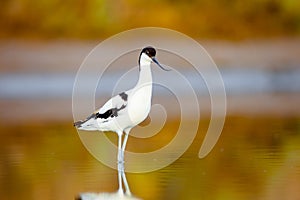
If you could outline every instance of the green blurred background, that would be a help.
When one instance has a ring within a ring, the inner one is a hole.
[[[205,0],[193,1],[174,0],[150,1],[128,0],[117,1],[95,0],[76,0],[72,1],[44,0],[39,1],[25,0],[2,0],[0,3],[0,16],[1,36],[11,38],[15,37],[22,38],[39,38],[43,39],[54,38],[64,38],[97,39],[106,37],[128,29],[147,26],[164,27],[176,30],[197,38],[234,39],[261,38],[259,37],[297,36],[300,32],[300,2],[296,0],[222,0],[215,1]]]

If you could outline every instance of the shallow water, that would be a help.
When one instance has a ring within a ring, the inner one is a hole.
[[[199,124],[199,132],[190,148],[177,160],[167,167],[154,172],[140,174],[128,173],[127,178],[133,194],[143,199],[273,199],[300,199],[300,118],[250,117],[228,117],[221,137],[211,153],[203,159],[198,159],[198,152],[209,121],[203,119]],[[117,190],[117,171],[107,167],[95,159],[84,147],[71,123],[29,123],[31,124],[12,126],[0,125],[1,140],[0,149],[0,191],[2,199],[74,199],[80,192],[113,192]],[[168,121],[165,127],[159,134],[163,138],[168,137],[166,141],[171,140],[178,125],[178,121]],[[132,151],[139,151],[138,144],[143,144],[143,139],[129,138],[128,149]],[[160,148],[162,144],[153,140],[144,144],[151,149]],[[106,133],[111,140],[115,142],[117,137],[111,133]]]
[[[281,92],[286,93],[300,93],[300,72],[299,67],[292,68],[287,66],[285,70],[276,70],[230,68],[220,69],[225,88],[227,95],[234,95],[255,94]],[[27,99],[42,98],[68,98],[72,96],[72,90],[76,79],[75,74],[65,73],[54,73],[50,74],[40,73],[41,74],[34,73],[30,74],[22,73],[13,73],[9,74],[0,74],[0,96],[2,99],[21,98]],[[97,91],[97,95],[101,96],[105,95],[110,96],[112,91],[117,90],[123,91],[133,87],[137,80],[138,67],[135,67],[127,72],[121,71],[108,72],[104,74],[99,78],[100,82]],[[179,70],[179,74],[186,78],[189,82],[194,90],[201,95],[205,95],[208,93],[206,84],[200,74],[192,70]],[[159,73],[154,73],[154,83],[160,83],[170,87],[176,85],[176,91],[184,95],[187,91],[186,84],[179,85],[178,81],[181,77],[174,73],[169,76]],[[85,75],[81,84],[84,84],[82,91],[79,91],[82,96],[86,95],[93,84],[92,80],[98,79],[99,75],[91,73]],[[165,90],[156,86],[155,93],[160,96],[166,95]],[[164,80],[163,82],[158,80]]]

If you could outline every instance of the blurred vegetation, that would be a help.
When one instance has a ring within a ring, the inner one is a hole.
[[[42,0],[38,1],[28,0],[0,0],[0,37],[20,37],[51,38],[81,38],[85,39],[102,38],[132,28],[148,26],[159,26],[174,29],[185,33],[191,36],[200,38],[216,38],[239,39],[251,37],[290,36],[297,36],[300,32],[300,1],[296,0],[219,0],[215,1],[207,0],[193,0],[189,1],[177,0],[148,1],[134,0],[111,1],[105,0],[67,0],[63,1],[55,0]]]

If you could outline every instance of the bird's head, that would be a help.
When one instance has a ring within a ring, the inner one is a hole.
[[[170,71],[170,69],[167,69],[162,66],[157,60],[155,57],[156,53],[156,51],[153,47],[149,46],[147,47],[146,47],[141,51],[139,59],[139,64],[140,66],[145,65],[149,65],[153,62],[157,64],[160,68],[166,71]]]

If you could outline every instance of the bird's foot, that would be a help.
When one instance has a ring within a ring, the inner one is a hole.
[[[118,191],[119,196],[123,196],[124,194],[124,192],[122,188],[119,188]]]
[[[126,193],[124,193],[128,196],[132,196],[132,194],[130,190],[126,190]]]

